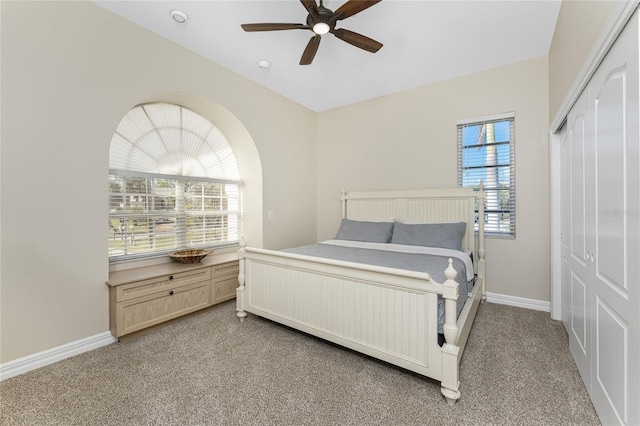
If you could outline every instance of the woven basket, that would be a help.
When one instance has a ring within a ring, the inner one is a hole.
[[[185,249],[174,252],[169,255],[172,259],[185,264],[192,264],[200,262],[204,257],[213,252],[213,250],[201,249]]]

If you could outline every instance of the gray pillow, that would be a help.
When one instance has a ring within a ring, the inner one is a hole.
[[[335,238],[339,240],[348,240],[366,242],[388,243],[390,241],[394,224],[393,222],[379,222],[359,221],[346,219],[342,219],[340,227]]]
[[[457,250],[462,250],[462,239],[465,233],[466,227],[466,222],[450,223],[437,223],[407,224],[396,222],[393,228],[393,234],[390,242],[394,244],[398,244],[445,248]]]

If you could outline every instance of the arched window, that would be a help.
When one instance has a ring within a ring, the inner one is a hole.
[[[224,135],[207,119],[184,107],[165,103],[153,103],[136,106],[119,123],[110,145],[109,198],[109,261],[115,261],[162,255],[178,249],[222,246],[237,243],[239,238],[240,212],[239,169],[234,153]]]

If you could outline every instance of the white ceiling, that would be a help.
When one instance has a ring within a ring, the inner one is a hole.
[[[261,22],[290,23],[305,23],[307,14],[299,0],[159,1],[130,1],[94,0],[96,4],[185,47],[314,111],[320,111],[548,54],[560,7],[561,0],[461,1],[385,0],[338,23],[335,27],[348,29],[372,38],[384,45],[377,53],[373,54],[355,47],[329,34],[324,35],[313,63],[307,66],[298,66],[303,50],[313,34],[310,30],[294,30],[246,33],[239,24]],[[169,16],[172,9],[182,10],[190,16],[186,24],[178,24]],[[334,11],[347,0],[325,0],[324,6]],[[258,68],[257,62],[264,59],[272,62],[269,70]]]

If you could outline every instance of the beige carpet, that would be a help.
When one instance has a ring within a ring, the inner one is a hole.
[[[4,381],[0,385],[0,425],[405,425],[600,425],[569,351],[566,333],[561,323],[551,320],[546,313],[488,303],[481,305],[461,365],[461,400],[450,408],[442,397],[437,382],[327,343],[251,315],[242,325],[236,318],[233,301],[212,308],[127,342],[113,344]]]

